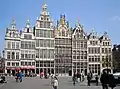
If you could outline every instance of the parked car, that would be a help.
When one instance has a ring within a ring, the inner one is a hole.
[[[115,79],[120,79],[120,72],[116,72],[118,73],[114,73],[113,75]]]
[[[115,79],[116,84],[120,84],[120,72],[116,73],[113,74],[113,75]]]

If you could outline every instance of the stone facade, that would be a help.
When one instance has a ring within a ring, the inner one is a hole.
[[[5,73],[14,74],[15,74],[16,71],[20,70],[24,73],[33,73],[40,74],[41,72],[48,73],[56,73],[57,75],[64,76],[72,75],[74,71],[75,72],[84,73],[85,75],[90,71],[95,74],[99,74],[101,73],[103,69],[111,69],[112,67],[112,44],[106,32],[101,36],[98,36],[97,33],[92,30],[92,32],[88,34],[85,31],[83,26],[79,22],[75,25],[74,29],[69,27],[69,22],[66,21],[65,15],[61,15],[59,21],[57,21],[57,24],[54,28],[52,19],[51,19],[48,11],[47,10],[47,6],[45,3],[42,8],[42,13],[41,11],[40,16],[36,21],[36,25],[32,28],[31,29],[29,20],[27,20],[25,28],[21,31],[16,30],[16,25],[14,20],[12,21],[11,28],[7,28],[6,30],[5,39],[5,53],[4,58],[6,59],[5,64]]]

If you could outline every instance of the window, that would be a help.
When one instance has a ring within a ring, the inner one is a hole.
[[[50,45],[51,43],[51,47],[54,47],[54,40],[51,40]]]
[[[39,40],[36,40],[36,47],[39,47]]]
[[[40,27],[43,28],[43,21],[40,21]],[[42,19],[42,18],[41,17],[41,19]]]
[[[16,66],[19,66],[19,63],[16,63]]]
[[[31,65],[31,62],[29,62],[28,65]]]
[[[88,49],[89,53],[91,53],[91,48]]]
[[[111,48],[109,48],[109,53],[111,53]]]
[[[24,64],[24,62],[21,62],[22,67]]]
[[[25,54],[25,58],[27,58],[27,54]]]
[[[105,49],[105,53],[109,52],[108,51],[106,47]]]
[[[50,30],[48,30],[48,34],[47,35],[49,39],[50,37]]]
[[[40,42],[40,47],[43,47],[44,42],[45,41],[41,39]]]
[[[53,60],[54,56],[54,50],[49,50],[51,51],[50,54],[52,55],[50,55]]]
[[[15,59],[15,52],[12,52],[12,59]]]
[[[25,65],[27,65],[27,62],[25,62]]]
[[[46,56],[47,52],[47,49],[43,49],[43,52],[44,58],[47,58],[47,54]]]
[[[48,46],[47,45],[46,40],[44,40],[44,47]]]
[[[27,33],[29,33],[29,28],[27,28]]]
[[[12,66],[15,66],[15,64],[16,63],[12,62]]]
[[[43,58],[43,51],[44,50],[40,49],[40,58]]]
[[[7,66],[10,66],[10,62],[7,62]]]
[[[16,52],[16,59],[19,59],[19,52]]]
[[[19,49],[19,42],[16,42],[16,49]]]
[[[36,50],[36,58],[39,58],[39,50]]]
[[[21,54],[21,58],[24,59],[24,54]]]
[[[35,54],[32,54],[32,59],[35,59]]]
[[[32,35],[24,34],[24,39],[32,39]]]
[[[39,37],[39,30],[36,30],[36,37]]]
[[[15,49],[15,42],[12,42],[12,49]]]
[[[7,44],[7,48],[10,49],[11,47],[11,42],[8,42]]]
[[[44,37],[47,37],[47,33],[46,35],[47,30],[44,30]]]
[[[91,46],[92,45],[92,41],[90,41]]]
[[[47,22],[47,28],[50,28],[50,22]],[[49,20],[48,17],[47,20]]]
[[[24,41],[21,41],[21,48],[24,48]]]
[[[7,59],[11,59],[10,56],[10,52],[7,52]]]
[[[45,30],[39,30],[39,34],[40,36],[38,37],[43,37],[43,31]]]
[[[32,65],[35,65],[35,62],[32,62]]]
[[[36,48],[35,47],[35,42],[32,42],[32,49]]]
[[[104,48],[102,48],[102,53],[104,53]]]
[[[87,42],[84,42],[84,48],[87,48]]]

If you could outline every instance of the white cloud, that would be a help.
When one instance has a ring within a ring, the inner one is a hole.
[[[120,16],[112,16],[114,17],[110,18],[111,19],[109,20],[120,21]]]

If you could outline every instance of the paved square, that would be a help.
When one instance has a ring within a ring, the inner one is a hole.
[[[52,86],[50,84],[50,79],[40,79],[39,77],[31,78],[23,78],[23,82],[19,83],[15,82],[15,81],[14,77],[9,77],[8,79],[7,77],[8,83],[2,84],[0,84],[0,89],[52,89]],[[58,78],[59,80],[59,85],[58,89],[102,89],[100,85],[99,86],[95,86],[94,84],[91,86],[87,86],[87,85],[86,81],[81,83],[77,83],[76,86],[73,86],[71,79],[71,77],[60,77]],[[114,89],[120,89],[120,86],[118,86]]]

